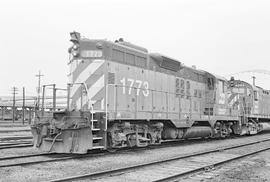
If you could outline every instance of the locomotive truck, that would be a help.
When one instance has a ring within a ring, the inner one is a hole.
[[[68,63],[70,70],[68,75],[69,79],[67,86],[67,109],[60,111],[55,111],[49,116],[38,110],[31,126],[33,135],[34,146],[45,152],[72,153],[85,153],[89,150],[98,149],[105,150],[127,147],[142,147],[150,145],[157,145],[166,140],[180,140],[192,138],[223,138],[233,135],[250,135],[265,131],[270,130],[270,92],[259,87],[240,80],[233,79],[229,80],[211,73],[191,67],[186,66],[178,60],[158,53],[149,53],[147,49],[130,43],[120,39],[114,42],[106,40],[100,40],[83,38],[78,32],[70,32],[72,45],[69,49],[70,58]]]

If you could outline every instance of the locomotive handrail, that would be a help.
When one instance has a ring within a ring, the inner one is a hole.
[[[57,137],[61,135],[62,133],[61,132],[59,133],[55,136],[53,140],[50,148],[48,152],[50,152],[52,149],[53,145],[54,145],[57,138]]]
[[[170,98],[175,95],[178,95],[179,99],[179,110],[181,110],[181,104],[180,106],[181,99],[187,99],[183,96],[186,96],[186,94],[178,93],[152,89],[138,88],[133,86],[131,87],[125,85],[113,84],[109,84],[107,85],[112,87],[110,88],[116,88],[115,93],[116,91],[114,100],[118,102],[117,95],[117,88],[124,88],[122,87],[134,89],[136,94],[136,90],[140,89],[141,90],[149,90],[152,96],[152,100],[151,98],[149,99],[153,101],[153,95],[156,93],[166,94],[166,108],[165,106],[166,110],[167,111],[161,110],[158,111],[153,108],[154,104],[152,103],[151,111],[149,110],[142,110],[144,111],[139,110],[135,110],[134,112],[139,113],[139,112],[152,113],[152,118],[154,113],[161,113],[161,114],[165,113],[167,117],[165,118],[168,118],[167,114],[175,113],[179,113],[179,119],[181,119],[181,114],[183,114],[183,112],[178,112],[178,107],[175,112],[167,110],[168,105],[168,101],[170,104]],[[195,95],[191,93],[191,94],[188,95],[188,99],[190,103],[190,108],[188,112],[185,113],[189,115],[189,119],[192,119],[192,114],[196,114],[196,112],[193,112],[191,108],[193,99],[191,98],[196,98],[196,101],[199,107],[198,109],[202,110],[203,103],[214,104],[216,103],[214,102],[205,102],[205,98],[207,101],[207,97],[204,94],[200,96],[199,95]],[[235,112],[229,113],[220,114],[214,111],[208,111],[207,113],[199,112],[198,110],[198,114],[200,118],[207,116],[210,120],[212,116],[219,116],[240,117],[239,113],[233,113]],[[117,105],[117,102],[115,102],[114,108],[110,108],[109,112],[113,112],[116,118],[117,113],[123,111],[127,112],[131,112],[129,109],[125,110],[121,109],[120,111]],[[136,101],[136,97],[138,97],[135,93],[134,97]],[[135,101],[134,106],[135,108],[137,103]],[[227,111],[229,108],[229,106],[226,106]],[[213,107],[209,107],[210,110]],[[136,117],[136,113],[134,116]],[[213,112],[213,114],[210,113]]]

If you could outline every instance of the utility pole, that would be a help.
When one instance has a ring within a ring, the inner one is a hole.
[[[13,87],[12,90],[13,90],[12,95],[13,93],[13,117],[12,118],[14,124],[15,121],[15,96],[17,93],[18,89],[15,87]]]
[[[34,75],[37,77],[38,77],[38,86],[37,91],[38,97],[37,102],[37,106],[39,109],[40,97],[40,92],[41,88],[40,87],[41,81],[41,77],[45,75],[42,75],[40,69],[38,75]]]
[[[23,87],[23,100],[22,113],[22,120],[24,126],[25,116],[25,87]]]

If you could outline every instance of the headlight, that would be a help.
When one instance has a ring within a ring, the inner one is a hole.
[[[74,44],[73,47],[74,50],[76,50],[80,47],[78,45]]]
[[[74,50],[73,49],[72,54],[74,57],[78,56],[79,52]]]

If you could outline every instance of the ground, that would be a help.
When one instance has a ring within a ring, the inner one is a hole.
[[[60,162],[45,163],[33,165],[2,168],[0,170],[0,181],[42,181],[64,177],[72,175],[76,175],[119,167],[157,160],[161,159],[204,150],[228,145],[232,145],[255,140],[262,137],[266,139],[270,137],[270,134],[266,134],[262,136],[257,135],[257,136],[237,138],[225,140],[204,141],[196,142],[187,142],[182,144],[182,145],[165,148],[161,148],[152,150],[144,150],[129,152],[122,152],[110,155],[106,155],[98,157],[78,160],[71,160]],[[227,182],[263,182],[270,181],[270,150],[262,153],[219,167],[213,168],[206,172],[202,172],[192,176],[189,176],[178,181],[184,181],[217,182],[222,181]],[[19,148],[17,149],[4,149],[0,151],[0,157],[26,154],[37,153],[36,149],[30,148]],[[20,131],[15,133],[18,135],[22,135],[31,134],[30,131]],[[17,130],[19,129],[24,130],[24,127],[16,128],[18,126],[11,128]],[[16,135],[9,131],[8,134],[0,133],[3,135]],[[10,128],[6,128],[2,127],[2,129],[9,130]],[[0,164],[4,162],[1,161]]]
[[[185,182],[189,181],[193,182],[197,181],[204,182],[221,182],[219,181],[228,182],[270,182],[270,151],[267,151],[247,158],[242,159],[241,161],[233,162],[229,164],[220,167],[214,168],[207,172],[202,172],[195,175],[190,176],[180,180],[178,181],[185,181]]]

